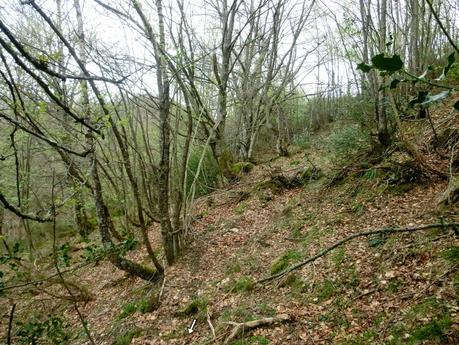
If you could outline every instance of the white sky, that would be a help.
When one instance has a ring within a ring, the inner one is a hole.
[[[80,0],[83,10],[85,21],[85,32],[94,34],[98,39],[104,42],[104,46],[109,47],[110,53],[121,56],[126,55],[131,55],[141,62],[150,65],[154,65],[152,54],[144,48],[138,33],[122,23],[116,16],[103,9],[92,0]],[[215,10],[210,7],[207,0],[190,0],[185,6],[189,14],[189,19],[194,29],[201,38],[207,41],[208,46],[214,46],[212,39],[215,26],[211,16],[215,14]],[[324,61],[328,58],[324,53],[328,50],[324,47],[319,49],[307,58],[303,67],[297,77],[297,81],[302,87],[306,93],[313,93],[318,90],[316,84],[327,84],[327,75],[325,67],[315,68],[318,60]],[[322,37],[334,30],[336,26],[331,19],[324,17],[317,18],[317,13],[312,12],[311,18],[315,18],[305,29],[297,44],[298,56],[302,56],[307,52],[313,50]],[[66,21],[66,27],[75,28],[75,22],[73,0],[62,0],[64,13],[71,13]],[[17,5],[17,0],[0,0],[0,13],[9,21],[14,22],[22,18],[10,18],[13,12],[4,10],[13,4]],[[155,90],[154,70],[147,75],[142,79],[150,89]],[[55,0],[36,1],[43,7],[55,13]],[[342,62],[343,67],[339,70],[339,79],[346,80],[346,72],[348,68],[343,60]],[[176,3],[169,0],[169,5],[165,4],[165,13],[167,17],[172,12],[178,12],[170,3]],[[111,6],[116,7],[127,1],[104,1]],[[287,36],[282,43],[287,47],[290,47],[290,40]],[[327,2],[328,6],[339,9],[339,6]],[[156,21],[152,12],[151,24],[155,25]],[[137,67],[131,64],[131,71]],[[335,14],[339,15],[338,9]]]

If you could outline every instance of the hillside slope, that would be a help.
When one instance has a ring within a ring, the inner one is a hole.
[[[288,321],[251,329],[242,329],[227,343],[242,344],[382,344],[455,343],[459,342],[458,287],[458,239],[453,230],[437,228],[419,232],[360,237],[348,242],[308,265],[278,279],[259,285],[256,281],[281,271],[290,265],[308,258],[349,235],[369,229],[459,221],[457,206],[438,208],[437,203],[448,181],[419,175],[408,165],[393,163],[405,161],[403,155],[394,154],[391,159],[373,166],[368,163],[337,168],[323,146],[317,145],[307,151],[299,150],[294,155],[258,165],[238,182],[199,199],[188,246],[180,260],[166,271],[166,278],[162,286],[151,286],[140,280],[126,275],[104,261],[73,272],[73,279],[89,290],[92,298],[79,306],[88,323],[97,344],[129,344],[132,338],[132,344],[218,344],[226,342],[237,323],[288,314]],[[41,314],[59,314],[80,332],[72,332],[72,343],[85,343],[85,337],[72,302],[50,298],[43,291],[18,304],[18,318],[25,318],[29,309]],[[159,294],[161,302],[156,310],[147,302]],[[142,251],[135,250],[129,253],[138,259],[147,256]],[[158,229],[151,230],[153,243],[159,243]],[[65,294],[65,290],[55,286],[56,294]],[[187,331],[195,319],[193,333]]]

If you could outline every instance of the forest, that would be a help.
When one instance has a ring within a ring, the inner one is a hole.
[[[0,0],[0,344],[230,344],[235,345],[314,344],[459,344],[459,0],[451,0],[41,0]]]

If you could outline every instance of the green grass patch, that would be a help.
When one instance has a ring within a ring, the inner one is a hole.
[[[123,308],[120,315],[118,317],[119,320],[123,319],[136,312],[137,312],[137,303],[132,301],[128,303],[123,307]]]
[[[339,268],[342,264],[344,262],[345,254],[346,254],[345,249],[344,247],[339,247],[339,248],[332,252],[331,257],[330,255],[331,260],[336,267]]]
[[[288,267],[291,263],[301,260],[303,256],[300,251],[294,250],[289,250],[282,255],[282,256],[275,260],[271,266],[271,271],[270,269],[271,274],[276,274],[282,271]]]
[[[459,246],[453,246],[449,248],[442,253],[443,258],[450,262],[453,265],[458,263],[459,261]]]
[[[118,320],[121,320],[137,312],[144,313],[148,313],[152,311],[153,309],[153,304],[152,306],[153,301],[146,297],[140,299],[135,301],[131,301],[124,305],[120,314],[118,317]]]
[[[124,333],[120,335],[116,336],[113,342],[114,345],[127,345],[131,344],[133,338],[138,335],[140,334],[140,330],[129,330]]]
[[[409,344],[418,344],[424,341],[429,340],[437,340],[444,341],[447,339],[445,335],[445,331],[449,329],[452,324],[452,322],[448,314],[442,317],[442,318],[430,321],[430,322],[422,326],[418,327],[413,330],[410,338],[409,339]]]
[[[248,206],[246,202],[243,201],[238,204],[234,210],[235,214],[240,215],[241,215],[246,211],[247,207]]]
[[[226,291],[236,293],[241,293],[248,292],[252,290],[253,290],[254,284],[254,280],[250,277],[246,276],[242,276],[237,280],[232,282],[226,287]]]
[[[337,287],[332,281],[327,279],[322,282],[315,287],[315,290],[316,296],[319,302],[321,302],[329,299],[335,295],[337,291]]]
[[[241,265],[237,262],[232,262],[234,263],[230,263],[225,271],[225,275],[231,275],[236,273],[240,273],[242,270]]]
[[[269,338],[267,338],[263,336],[250,336],[250,337],[243,339],[238,340],[234,342],[232,342],[232,345],[267,345],[270,343],[268,339]]]
[[[245,322],[255,320],[257,319],[257,315],[250,309],[244,306],[241,306],[234,309],[230,309],[224,310],[220,317],[221,320],[225,322],[230,321],[241,322]]]
[[[200,314],[205,314],[207,311],[208,301],[206,298],[200,297],[196,297],[191,300],[179,314],[182,316],[190,316]]]

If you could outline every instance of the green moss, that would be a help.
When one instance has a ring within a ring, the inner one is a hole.
[[[365,213],[366,209],[365,205],[361,203],[356,203],[354,207],[353,208],[353,212],[354,210],[355,214],[359,216]]]
[[[411,344],[417,344],[426,340],[431,340],[435,339],[442,340],[446,339],[445,332],[452,325],[452,321],[448,315],[436,320],[433,320],[426,324],[413,330],[409,342]]]
[[[397,293],[399,291],[400,281],[399,279],[392,279],[387,286],[387,291],[391,293]]]
[[[254,167],[254,164],[249,162],[240,162],[233,164],[230,168],[232,172],[237,175],[241,175],[245,173],[248,173],[252,171]]]
[[[395,194],[398,195],[402,195],[406,193],[414,188],[414,185],[411,183],[404,183],[397,185],[393,185],[390,187],[390,191]]]
[[[274,262],[271,266],[271,274],[276,274],[282,271],[288,267],[292,262],[300,260],[303,256],[299,251],[295,250],[289,250],[286,252],[280,257],[276,260]]]
[[[306,250],[312,242],[320,237],[321,233],[320,229],[316,227],[313,227],[309,228],[304,237],[304,239],[301,243]]]

